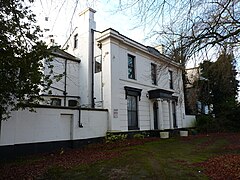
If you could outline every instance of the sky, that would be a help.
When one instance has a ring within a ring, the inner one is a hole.
[[[110,27],[118,31],[128,37],[143,44],[148,45],[152,44],[149,39],[147,42],[145,39],[146,35],[146,31],[142,28],[134,28],[136,24],[130,11],[126,12],[116,11],[119,1],[101,0],[46,0],[36,0],[32,8],[33,12],[36,14],[38,23],[42,29],[50,29],[46,32],[54,36],[54,38],[59,45],[63,45],[75,27],[78,26],[77,18],[79,13],[88,7],[90,7],[97,11],[95,14],[96,30],[102,31]],[[78,1],[77,6],[75,5]],[[47,17],[48,21],[45,20]]]

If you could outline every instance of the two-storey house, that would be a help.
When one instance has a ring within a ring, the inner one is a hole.
[[[79,27],[76,28],[64,46],[68,52],[81,59],[80,70],[80,77],[82,80],[80,86],[81,106],[88,106],[107,109],[109,113],[108,126],[109,131],[149,130],[157,129],[161,130],[168,129],[180,128],[184,127],[185,113],[182,74],[183,69],[181,65],[173,61],[153,47],[145,46],[121,34],[117,31],[110,28],[100,32],[96,30],[96,24],[94,20],[94,10],[90,8],[80,13],[79,20]]]

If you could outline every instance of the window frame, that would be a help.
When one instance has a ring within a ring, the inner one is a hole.
[[[69,99],[68,102],[68,106],[71,107],[75,107],[79,106],[79,104],[77,100],[73,99]]]
[[[51,106],[61,106],[62,102],[62,99],[58,98],[51,98],[50,100],[52,101],[50,102]]]
[[[135,76],[136,70],[135,72],[136,65],[135,60],[136,62],[136,57],[130,54],[128,54],[128,62],[127,60],[128,64],[128,79],[136,79],[136,74]],[[132,61],[132,62],[130,65],[129,62],[130,58]]]
[[[95,59],[95,73],[103,72],[102,71],[102,61],[101,57],[102,59],[101,54],[100,56],[96,56]]]
[[[128,130],[139,130],[138,123],[139,125],[138,120],[138,97],[134,95],[127,95],[127,112],[128,126]],[[131,101],[130,104],[131,102],[131,107],[130,109],[128,105],[129,103],[129,101]],[[136,104],[134,105],[132,105],[134,103]],[[134,98],[134,101],[133,100]],[[136,108],[133,108],[134,107]],[[129,118],[130,117],[132,118]]]
[[[77,48],[78,46],[78,34],[75,34],[74,37],[74,43],[73,41],[74,45],[73,43],[74,48]]]
[[[169,87],[170,89],[174,89],[173,82],[173,71],[172,70],[168,70],[169,82]]]
[[[141,99],[141,95],[142,89],[134,88],[135,87],[124,86],[125,92],[125,98],[127,101],[127,115],[128,126],[128,130],[139,130],[139,125],[138,108],[139,102]],[[134,110],[129,110],[128,108],[129,108],[128,106],[129,97],[134,97],[136,103],[135,105],[136,109]],[[131,125],[132,121],[133,123],[132,119],[129,119],[129,114],[132,118],[133,112],[135,112],[136,122],[137,123],[133,126],[129,126],[129,124]]]
[[[157,85],[157,65],[153,63],[151,63],[151,80],[153,85]]]

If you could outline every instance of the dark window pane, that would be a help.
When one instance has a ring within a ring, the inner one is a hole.
[[[132,113],[128,112],[128,127],[130,127],[132,123],[131,124],[132,117],[131,119],[131,114]]]
[[[136,111],[137,109],[137,100],[136,102],[137,97],[136,96],[132,96],[132,110]]]
[[[128,78],[133,79],[133,73],[132,69],[129,68],[128,71]]]
[[[132,126],[138,127],[137,126],[137,116],[136,112],[131,112],[132,116]]]
[[[130,110],[132,109],[131,98],[131,96],[127,96],[127,109]]]
[[[157,73],[156,64],[151,63],[151,76],[152,84],[156,85],[157,83],[156,84],[156,79]]]
[[[173,72],[169,70],[169,85],[170,89],[173,89]]]
[[[74,35],[74,48],[77,48],[78,44],[78,34]]]
[[[135,62],[135,57],[131,55],[128,55],[128,78],[133,79],[135,79],[135,63],[134,60]]]
[[[127,104],[128,120],[128,129],[138,129],[138,124],[137,109],[137,96],[133,96],[129,95],[127,97]]]
[[[95,73],[101,72],[102,70],[102,59],[101,58],[103,57],[99,56],[96,56],[95,59]]]
[[[51,105],[54,106],[61,106],[61,99],[57,98],[51,98]]]

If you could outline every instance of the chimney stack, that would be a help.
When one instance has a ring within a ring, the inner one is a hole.
[[[163,44],[159,45],[154,48],[157,49],[161,54],[165,54],[165,48]]]

